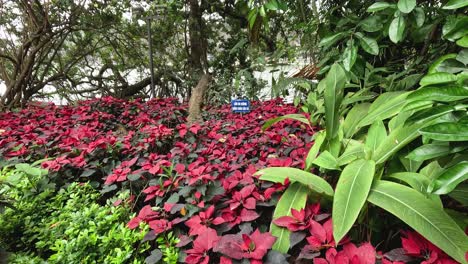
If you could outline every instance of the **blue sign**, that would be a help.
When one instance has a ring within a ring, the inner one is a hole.
[[[232,111],[236,113],[246,113],[250,112],[250,102],[249,100],[241,99],[235,99],[231,101],[231,103]]]

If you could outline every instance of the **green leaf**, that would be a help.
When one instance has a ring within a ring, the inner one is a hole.
[[[434,179],[437,178],[438,174],[439,176],[443,170],[443,169],[439,164],[437,160],[435,161],[433,161],[420,170],[420,173],[424,175],[430,179]]]
[[[323,47],[326,48],[332,45],[342,38],[345,35],[341,32],[324,38],[319,42],[319,47]]]
[[[355,140],[350,139],[343,142],[346,147],[346,148],[344,152],[338,159],[338,166],[342,166],[347,164],[357,159],[361,158],[365,158],[366,154],[365,152],[364,145],[362,142]]]
[[[408,93],[394,92],[389,92],[381,95],[373,102],[371,106],[367,115],[362,118],[358,125],[358,127],[366,126],[372,124],[376,120],[384,120],[393,116],[400,112],[400,111],[406,103],[405,99]]]
[[[304,208],[307,200],[307,196],[308,192],[307,187],[299,183],[292,183],[286,190],[279,200],[273,215],[273,219],[276,219],[282,216],[291,216],[291,209],[300,210]],[[272,222],[270,226],[270,231],[273,236],[278,237],[275,243],[272,248],[282,253],[287,253],[289,249],[290,242],[289,238],[291,232],[286,228],[281,227],[277,226]]]
[[[397,6],[400,11],[404,13],[410,13],[416,6],[416,0],[399,0]]]
[[[370,16],[363,20],[358,24],[364,31],[369,32],[376,32],[382,29],[383,27],[383,25],[381,17],[376,15],[372,15],[374,16]]]
[[[372,38],[363,36],[364,37],[359,38],[360,40],[360,46],[368,53],[374,55],[378,55],[379,53],[379,47],[376,40]]]
[[[419,101],[411,101],[406,104],[401,111],[403,112],[408,111],[418,111],[429,108],[430,107],[434,104],[434,102],[430,100],[423,100]]]
[[[276,0],[271,0],[264,5],[266,9],[267,8],[269,10],[275,11],[279,9],[279,8],[278,4]]]
[[[252,28],[253,28],[253,26],[257,18],[258,14],[258,8],[255,8],[253,9],[249,12],[248,17],[249,27]]]
[[[290,114],[270,119],[266,121],[262,127],[262,131],[264,131],[273,125],[279,122],[284,120],[291,119],[301,122],[310,126],[310,122],[309,121],[304,115],[300,114]]]
[[[350,40],[352,41],[348,41],[346,49],[344,51],[343,56],[344,54],[343,62],[344,68],[348,71],[350,71],[356,61],[357,57],[357,53],[358,49],[356,45],[354,45],[354,41]]]
[[[403,38],[403,36],[406,24],[405,19],[403,16],[399,16],[395,18],[394,18],[391,23],[389,29],[389,36],[391,41],[395,43],[396,43],[400,42]]]
[[[468,184],[460,184],[451,192],[449,194],[450,197],[456,200],[465,206],[468,206]]]
[[[322,193],[329,196],[333,196],[333,189],[327,181],[320,177],[311,173],[299,169],[287,167],[271,167],[260,170],[254,174],[256,175],[260,175],[260,180],[264,180],[273,182],[278,183],[283,183],[287,177],[291,182],[298,182],[310,187],[314,191],[318,193]]]
[[[341,240],[351,228],[358,216],[367,198],[373,179],[375,171],[375,164],[373,161],[360,159],[353,162],[346,166],[340,176],[336,188],[336,192],[333,201],[333,209],[332,213],[333,225],[333,235],[336,241],[341,241]]]
[[[402,110],[399,114],[390,119],[390,120],[388,123],[388,131],[390,132],[394,130],[399,127],[403,126],[407,119],[413,114],[412,111],[406,111]]]
[[[456,41],[456,40],[465,36],[468,34],[468,16],[464,15],[459,15],[461,16],[450,16],[446,19],[446,23],[444,24],[442,28],[442,32],[443,38],[447,39],[451,41]]]
[[[439,207],[436,203],[428,199],[422,194],[406,186],[386,181],[379,181],[372,187],[368,197],[368,201],[386,210],[399,218],[454,259],[462,263],[468,263],[465,259],[465,254],[468,249],[468,236],[465,235],[463,230],[459,228],[452,218],[447,215],[443,209]]]
[[[428,71],[429,74],[434,73],[440,71],[438,70],[441,65],[445,60],[452,59],[456,58],[457,54],[456,53],[452,53],[443,56],[437,59],[430,67]]]
[[[416,161],[409,159],[405,157],[405,154],[402,154],[398,156],[398,158],[406,170],[406,171],[411,172],[417,172],[418,168],[419,169],[423,162],[421,161]]]
[[[16,170],[20,171],[27,174],[27,175],[34,176],[42,176],[47,174],[47,170],[35,167],[32,167],[31,165],[24,163],[20,163],[15,165]]]
[[[442,173],[433,183],[427,191],[440,195],[449,193],[456,188],[458,184],[468,179],[468,161],[458,163],[457,165],[451,167]]]
[[[450,154],[450,148],[448,144],[432,143],[434,144],[429,144],[423,145],[415,149],[408,154],[407,157],[408,158],[412,160],[419,161],[423,161],[434,158]]]
[[[425,14],[423,9],[419,7],[415,8],[413,13],[415,18],[416,24],[419,27],[423,26],[423,25],[425,21]]]
[[[462,64],[468,65],[468,49],[464,49],[460,51],[457,55],[456,60],[459,60],[457,61],[464,63]]]
[[[433,84],[439,84],[455,82],[457,81],[457,77],[453,74],[444,72],[439,72],[435,73],[432,73],[425,76],[421,79],[419,83],[421,86],[425,86]]]
[[[460,86],[446,86],[442,87],[436,86],[425,86],[411,93],[407,98],[409,101],[422,100],[431,100],[441,102],[448,102],[462,100],[468,98],[468,89]]]
[[[326,86],[324,93],[325,113],[325,119],[327,135],[327,138],[330,139],[334,138],[338,133],[339,119],[339,110],[343,96],[343,89],[345,85],[346,80],[346,76],[344,70],[339,64],[335,63],[331,67],[326,77],[323,81],[325,82]]]
[[[419,192],[423,193],[427,193],[427,187],[428,187],[430,183],[430,179],[424,175],[420,174],[421,173],[409,172],[401,172],[399,173],[394,173],[388,176],[390,178],[397,179],[404,182]]]
[[[385,162],[388,158],[394,154],[403,147],[415,139],[420,136],[418,131],[423,127],[430,124],[425,123],[421,124],[417,123],[407,126],[399,127],[390,133],[381,144],[377,150],[373,153],[372,158],[378,164]]]
[[[315,134],[315,137],[314,144],[310,149],[306,158],[305,165],[306,165],[305,168],[306,171],[309,171],[312,166],[314,160],[315,160],[318,153],[322,144],[323,143],[326,136],[326,132],[323,130]]]
[[[446,9],[456,9],[461,8],[467,6],[468,6],[468,1],[464,0],[450,0],[446,5],[441,8]]]
[[[329,151],[323,151],[313,162],[313,164],[317,165],[317,166],[331,170],[339,170],[338,161]]]
[[[468,48],[468,35],[465,36],[456,41],[456,44],[459,46],[466,48]]]
[[[426,137],[436,140],[443,141],[468,141],[468,124],[462,123],[438,123],[440,124],[435,124],[431,126],[421,129],[420,133]]]
[[[410,118],[405,122],[409,124],[413,122],[419,123],[423,123],[427,121],[432,119],[441,117],[456,110],[458,108],[450,105],[439,105],[434,107],[434,106],[430,108],[424,109],[416,113]]]
[[[344,134],[345,138],[351,138],[352,136],[356,131],[356,129],[359,123],[362,119],[362,117],[366,115],[369,109],[370,105],[369,103],[364,103],[362,104],[358,104],[353,107],[348,113],[343,124],[343,126]]]
[[[393,6],[392,4],[385,2],[376,2],[367,8],[367,12],[374,12],[386,9]]]
[[[365,146],[372,152],[370,153],[374,153],[380,144],[383,142],[387,135],[387,133],[386,129],[382,120],[377,120],[370,126],[365,144]]]

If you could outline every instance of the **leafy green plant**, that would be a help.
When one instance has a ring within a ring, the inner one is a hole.
[[[176,245],[180,240],[175,236],[174,236],[172,232],[168,232],[170,233],[164,234],[156,239],[158,246],[158,247],[162,254],[162,260],[166,263],[174,264],[178,262],[179,258],[179,250],[176,246]]]
[[[10,258],[13,263],[24,261],[31,263],[41,263],[41,258],[51,263],[89,263],[93,262],[102,263],[143,263],[144,252],[148,250],[149,243],[140,243],[149,227],[143,225],[141,230],[131,230],[126,227],[126,223],[130,217],[130,206],[125,203],[129,196],[129,191],[122,192],[116,197],[107,201],[105,206],[98,204],[101,194],[88,184],[73,183],[58,192],[44,181],[46,171],[27,164],[17,164],[3,177],[12,184],[8,187],[10,197],[15,200],[14,209],[8,208],[0,218],[1,247],[20,254],[13,254]]]
[[[346,66],[347,60],[343,60],[341,64],[335,63],[330,67],[327,76],[317,85],[324,88],[325,130],[318,134],[306,160],[306,171],[289,168],[268,168],[259,171],[260,179],[276,182],[290,181],[295,183],[288,188],[276,207],[273,219],[290,214],[282,202],[296,209],[304,209],[306,197],[317,193],[333,197],[333,234],[335,241],[340,241],[356,223],[364,221],[359,215],[368,210],[368,202],[394,215],[418,232],[459,262],[466,263],[465,254],[468,250],[468,239],[463,230],[451,216],[454,211],[444,207],[441,197],[466,186],[461,184],[468,179],[468,173],[466,144],[468,140],[467,130],[468,118],[467,114],[468,98],[466,50],[462,49],[458,54],[443,57],[435,62],[419,83],[421,87],[411,92],[389,92],[381,94],[373,103],[356,104],[348,112],[343,102],[345,86],[349,86],[350,65]],[[391,22],[389,35],[393,42],[400,42],[405,21],[404,14],[400,14]],[[274,248],[285,253],[289,250],[289,237],[281,234],[288,231],[276,226],[271,228],[273,235],[279,237]],[[415,1],[400,0],[397,7],[401,13],[409,13],[415,10]],[[455,42],[468,33],[459,27],[452,38],[444,37]],[[390,4],[379,2],[369,7],[373,13]],[[335,185],[335,192],[325,193],[321,187]],[[307,171],[316,167],[322,173],[317,176]],[[450,17],[444,27],[450,27],[452,22]],[[319,176],[327,178],[331,184],[325,183]],[[300,202],[293,198],[301,195]],[[300,185],[306,188],[303,192]]]

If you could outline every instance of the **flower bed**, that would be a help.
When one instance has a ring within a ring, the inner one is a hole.
[[[132,230],[146,223],[151,229],[144,239],[153,240],[167,232],[174,232],[180,239],[178,245],[185,254],[185,263],[226,263],[239,262],[262,263],[306,262],[313,258],[313,263],[400,263],[425,260],[429,263],[457,263],[416,233],[409,231],[401,233],[402,249],[375,248],[367,241],[353,241],[348,236],[338,243],[333,240],[329,201],[323,199],[309,200],[306,208],[299,211],[292,209],[290,216],[272,219],[274,207],[289,181],[279,184],[259,181],[254,174],[258,169],[274,166],[288,166],[302,169],[315,129],[291,120],[281,122],[262,132],[261,127],[268,119],[287,114],[297,113],[297,109],[278,100],[252,103],[252,112],[243,115],[231,113],[230,106],[206,110],[204,124],[186,125],[186,106],[177,104],[176,99],[159,99],[148,102],[136,101],[129,102],[107,97],[81,102],[73,106],[62,106],[35,104],[21,111],[0,114],[0,155],[12,162],[32,162],[43,158],[42,167],[49,169],[49,177],[60,186],[68,182],[87,181],[100,190],[104,197],[110,197],[119,189],[129,189],[132,194],[128,202],[132,203],[137,214],[127,225]],[[290,256],[271,249],[276,239],[268,231],[273,219],[273,224],[292,230]]]

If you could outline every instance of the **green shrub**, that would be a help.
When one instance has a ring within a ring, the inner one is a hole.
[[[16,252],[10,256],[10,263],[41,263],[41,258],[51,263],[143,263],[150,244],[141,242],[148,229],[147,225],[138,230],[130,230],[125,225],[131,217],[131,208],[124,202],[114,206],[115,201],[124,201],[128,199],[129,192],[121,192],[114,198],[108,200],[104,206],[100,205],[98,201],[101,196],[90,184],[71,183],[68,187],[57,192],[52,188],[42,188],[38,194],[34,196],[28,195],[34,190],[33,186],[37,186],[37,182],[45,179],[40,173],[33,176],[17,169],[2,173],[2,178],[8,181],[13,177],[17,178],[16,185],[9,186],[10,190],[9,194],[18,201],[14,204],[15,209],[7,208],[0,218],[0,246],[11,252]]]

